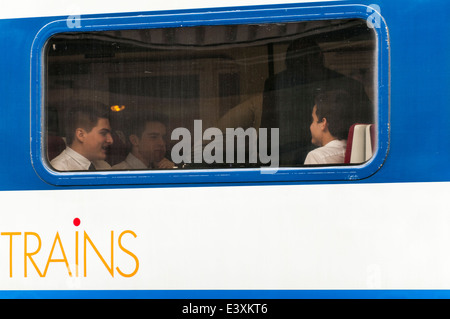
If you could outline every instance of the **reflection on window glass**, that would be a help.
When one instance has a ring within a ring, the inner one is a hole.
[[[377,51],[374,31],[362,19],[347,19],[254,25],[237,25],[63,33],[50,37],[46,46],[45,128],[47,133],[45,146],[50,166],[59,171],[102,170],[124,170],[212,168],[295,167],[357,165],[370,159],[376,147],[376,63]]]

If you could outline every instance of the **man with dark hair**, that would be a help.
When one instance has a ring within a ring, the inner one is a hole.
[[[169,169],[175,167],[174,163],[169,160],[165,157],[166,153],[166,121],[164,117],[155,113],[144,115],[140,114],[134,117],[128,124],[127,135],[131,148],[130,152],[125,160],[113,166],[112,169],[119,170],[144,169]]]
[[[57,170],[62,171],[96,170],[109,169],[110,165],[105,161],[108,147],[113,143],[113,139],[111,135],[111,131],[108,114],[108,110],[106,106],[99,104],[86,102],[88,103],[78,103],[69,110],[66,117],[66,149],[49,163]]]
[[[346,141],[350,126],[358,120],[358,114],[356,111],[354,100],[346,91],[338,90],[319,94],[316,98],[312,113],[312,122],[310,126],[311,138],[311,143],[319,147],[309,152],[304,163],[305,165],[322,164],[335,164],[344,163],[346,147]]]
[[[269,78],[265,84],[261,121],[261,127],[268,128],[279,128],[279,142],[280,166],[293,166],[303,164],[306,156],[311,149],[308,126],[311,114],[311,108],[314,104],[314,97],[320,92],[325,92],[330,90],[339,89],[347,91],[358,104],[360,113],[365,114],[368,122],[372,113],[372,106],[363,86],[360,82],[327,68],[325,64],[324,55],[320,46],[311,38],[301,38],[291,42],[287,50],[285,59],[286,69]]]

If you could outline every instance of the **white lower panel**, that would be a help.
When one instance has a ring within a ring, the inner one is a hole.
[[[363,289],[393,289],[450,288],[450,207],[448,199],[450,183],[405,184],[225,187],[93,190],[72,190],[0,192],[2,207],[0,215],[0,285],[2,290],[13,289]],[[72,223],[76,217],[82,222],[78,227]],[[85,239],[86,233],[98,251]],[[125,278],[122,274],[134,275]]]

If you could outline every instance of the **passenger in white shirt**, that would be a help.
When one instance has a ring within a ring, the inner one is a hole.
[[[161,115],[155,114],[143,115],[145,114],[139,114],[128,123],[128,130],[127,135],[131,146],[131,150],[125,160],[113,166],[112,169],[117,170],[148,169],[170,169],[175,168],[175,164],[165,157],[166,153],[166,129],[165,120]]]
[[[108,111],[105,106],[92,103],[85,103],[72,107],[68,112],[67,117],[66,130],[67,128],[66,140],[67,148],[60,154],[50,162],[54,169],[61,171],[65,171],[98,170],[109,169],[110,165],[105,161],[108,148],[113,142],[108,116]]]
[[[357,121],[356,115],[357,115],[352,98],[344,91],[340,90],[338,91],[331,91],[320,94],[316,98],[312,113],[312,122],[310,126],[310,130],[312,138],[311,142],[318,147],[307,154],[304,165],[329,164],[339,164],[344,163],[348,132],[351,125]]]

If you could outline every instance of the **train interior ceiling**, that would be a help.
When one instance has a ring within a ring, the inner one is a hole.
[[[370,104],[363,111],[364,121],[373,123],[376,116],[376,64],[377,52],[375,32],[367,26],[366,21],[358,19],[346,19],[249,25],[202,26],[171,28],[103,31],[95,32],[71,32],[54,35],[47,42],[45,49],[45,125],[48,136],[65,137],[64,113],[74,100],[99,101],[110,107],[116,105],[124,109],[119,112],[111,112],[111,125],[115,139],[109,159],[111,166],[122,159],[127,140],[122,129],[129,114],[151,110],[164,114],[167,118],[168,146],[168,157],[171,147],[178,141],[170,141],[170,132],[177,127],[183,127],[193,132],[194,120],[202,120],[203,130],[211,126],[225,131],[225,127],[242,128],[280,127],[280,164],[286,166],[301,166],[306,151],[312,148],[309,128],[314,100],[302,91],[306,86],[311,91],[332,82],[341,83],[340,77],[350,79],[360,85]],[[292,74],[286,81],[272,80],[287,72]],[[317,76],[325,68],[337,81],[324,76]],[[323,60],[306,60],[307,56],[319,53]],[[50,161],[53,156],[48,145],[48,156]],[[295,60],[303,61],[300,66]]]

